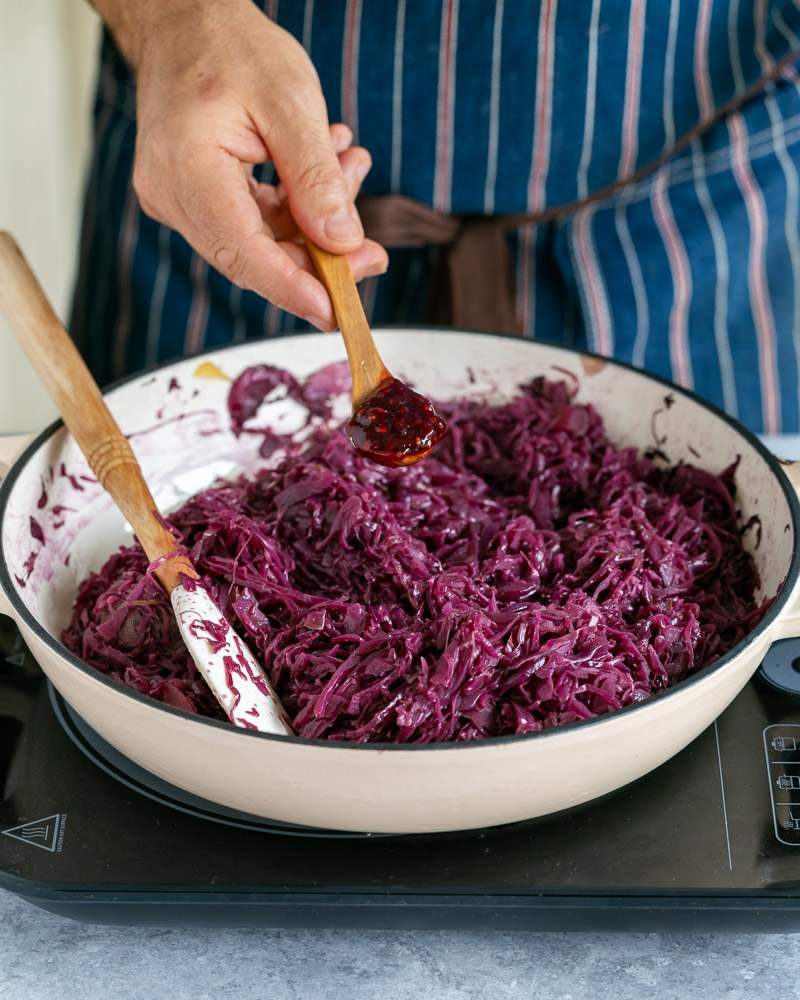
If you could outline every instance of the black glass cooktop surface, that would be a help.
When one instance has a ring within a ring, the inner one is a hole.
[[[600,801],[548,819],[467,833],[418,836],[356,835],[291,827],[220,809],[151,777],[104,743],[51,689],[8,619],[0,619],[0,885],[48,909],[81,919],[115,923],[399,927],[464,927],[554,929],[707,929],[800,930],[800,671],[800,640],[789,640],[772,647],[769,685],[761,675],[751,682],[721,718],[677,757],[638,782]]]

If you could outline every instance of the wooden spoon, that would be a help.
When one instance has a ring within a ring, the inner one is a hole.
[[[378,353],[347,258],[327,252],[306,239],[306,244],[320,278],[328,291],[347,352],[351,372],[353,415],[347,426],[347,433],[356,450],[367,458],[387,466],[409,465],[427,456],[445,435],[446,425],[429,400],[392,376]]]
[[[0,307],[84,455],[91,470],[132,527],[154,569],[155,575],[170,597],[180,632],[200,673],[230,719],[237,726],[286,735],[293,733],[285,713],[256,659],[226,621],[202,583],[187,553],[181,550],[157,510],[134,453],[106,405],[98,387],[69,336],[55,314],[33,272],[10,234],[0,232]]]

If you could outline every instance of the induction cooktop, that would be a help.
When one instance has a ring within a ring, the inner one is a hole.
[[[760,671],[720,719],[680,754],[643,779],[602,800],[547,819],[464,833],[415,836],[371,835],[293,827],[220,808],[154,778],[111,748],[79,718],[49,685],[9,619],[0,619],[0,885],[39,907],[80,920],[118,924],[310,927],[526,929],[547,930],[800,930],[800,639],[775,644]]]

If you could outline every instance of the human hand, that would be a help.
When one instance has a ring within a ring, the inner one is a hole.
[[[306,319],[321,329],[333,329],[335,322],[330,300],[301,241],[301,233],[331,252],[347,254],[356,280],[385,271],[389,259],[381,246],[365,238],[353,201],[372,163],[367,150],[352,146],[352,132],[344,125],[328,126],[327,111],[315,69],[297,40],[264,16],[250,0],[141,0],[125,51],[137,72],[137,137],[133,184],[144,212],[181,233],[198,253],[233,282]],[[252,166],[272,160],[282,181],[278,187],[254,182]]]

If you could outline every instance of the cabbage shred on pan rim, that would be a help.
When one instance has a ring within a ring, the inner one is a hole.
[[[302,442],[264,431],[261,452],[270,461],[252,476],[214,486],[193,497],[168,518],[221,609],[262,661],[300,736],[333,740],[414,743],[473,739],[531,732],[613,712],[675,684],[719,658],[756,626],[771,602],[756,602],[757,572],[745,548],[735,502],[735,466],[715,475],[689,465],[670,467],[608,441],[599,413],[575,400],[575,386],[538,377],[499,406],[472,399],[439,404],[450,431],[435,455],[409,468],[386,469],[359,457],[330,417],[329,398],[347,388],[338,365],[301,380],[266,364],[248,369],[232,384],[228,406],[238,434],[275,389],[304,404],[309,414],[308,437]],[[137,544],[121,549],[81,585],[63,642],[89,664],[138,692],[192,713],[223,718],[181,641],[168,600],[148,570],[147,559]]]

